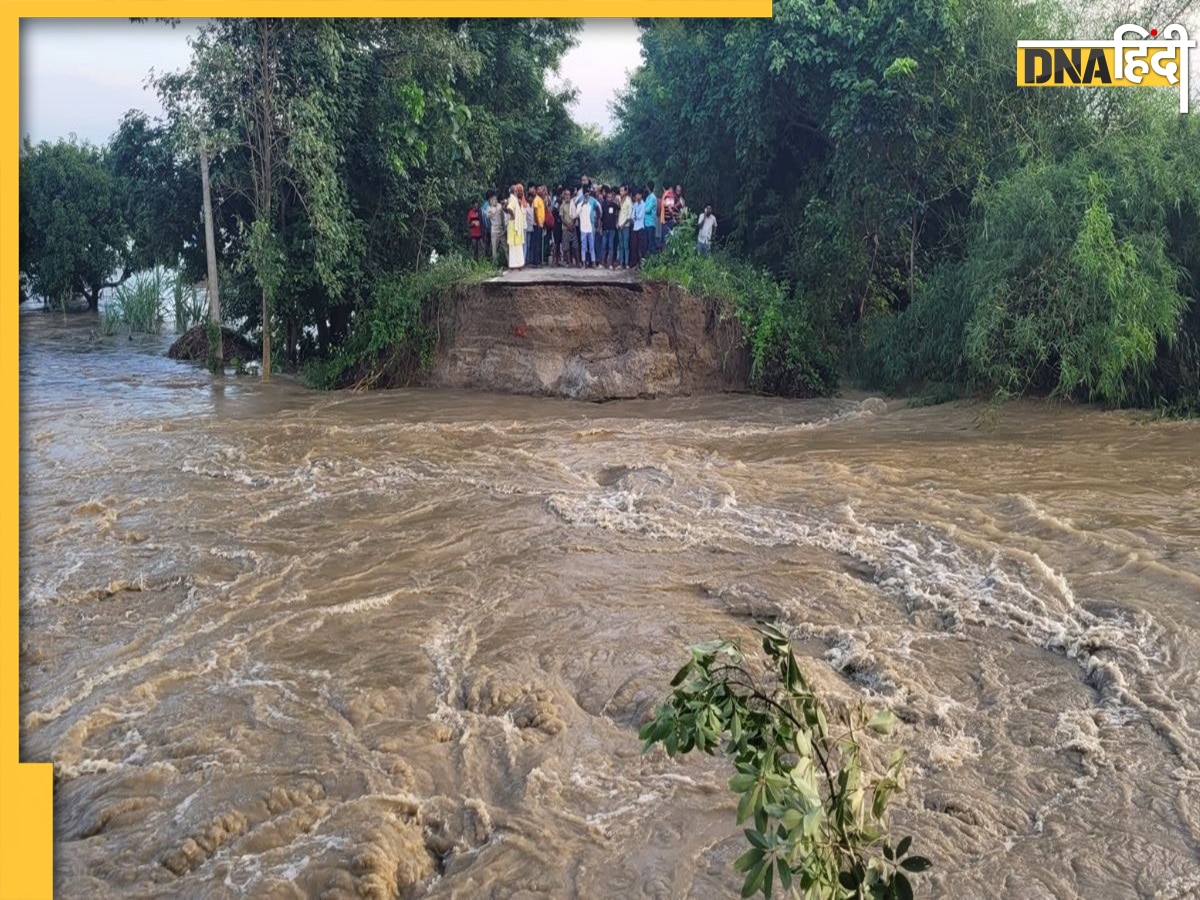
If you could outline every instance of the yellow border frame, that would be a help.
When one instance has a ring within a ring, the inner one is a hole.
[[[544,4],[523,0],[342,0],[132,0],[120,4],[95,0],[6,3],[0,16],[0,39],[8,77],[3,99],[4,142],[9,148],[0,169],[0,303],[3,326],[0,330],[0,409],[9,429],[0,453],[3,493],[3,545],[0,619],[0,900],[39,900],[53,896],[53,776],[51,763],[21,763],[19,757],[19,562],[18,515],[19,493],[19,353],[18,258],[19,39],[21,18],[116,18],[112,8],[120,5],[125,15],[194,18],[244,15],[249,7],[276,16],[431,16],[526,17],[544,13]],[[605,2],[580,0],[571,9],[579,18],[668,17],[771,17],[771,0],[743,0],[733,14],[725,0],[654,0]]]

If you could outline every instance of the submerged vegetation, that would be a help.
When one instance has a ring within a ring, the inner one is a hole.
[[[1200,115],[1179,115],[1174,90],[1028,89],[1015,85],[1013,51],[1016,41],[1105,35],[1122,22],[1188,21],[1190,10],[1144,3],[1121,9],[1046,0],[828,2],[777,0],[771,19],[640,19],[643,60],[616,104],[617,131],[607,139],[570,121],[570,91],[547,88],[546,76],[580,37],[577,19],[220,19],[201,25],[188,69],[155,79],[167,113],[161,122],[131,112],[103,149],[66,142],[25,146],[20,164],[22,284],[51,303],[81,295],[96,309],[101,291],[155,265],[183,269],[194,282],[205,274],[200,159],[209,163],[222,315],[256,344],[277,349],[269,369],[307,369],[322,386],[403,383],[399,373],[428,352],[426,315],[413,298],[442,290],[445,268],[426,285],[411,276],[465,246],[464,215],[486,187],[536,178],[573,184],[584,172],[683,184],[692,210],[711,203],[719,221],[717,254],[703,259],[676,240],[645,271],[716,299],[743,325],[758,390],[800,396],[829,393],[840,375],[885,391],[940,397],[978,391],[1004,397],[1030,393],[1195,414],[1200,400]],[[178,326],[202,313],[192,297],[177,298]],[[399,336],[407,350],[383,352],[381,342]]]
[[[646,750],[659,743],[672,756],[693,751],[729,756],[736,771],[728,787],[739,796],[736,822],[749,824],[744,833],[750,847],[733,865],[744,875],[743,898],[759,892],[771,898],[776,883],[784,895],[821,900],[906,900],[914,895],[908,874],[929,869],[929,860],[910,854],[911,837],[892,842],[887,808],[892,796],[904,788],[904,750],[894,750],[885,766],[872,767],[863,740],[870,733],[891,735],[895,719],[889,710],[869,713],[860,706],[832,716],[806,679],[785,636],[771,625],[758,625],[768,672],[759,676],[735,642],[715,640],[688,648],[691,658],[672,679],[672,695],[641,730]]]
[[[166,280],[163,272],[159,268],[137,274],[129,281],[114,287],[108,297],[102,316],[103,334],[112,335],[124,328],[130,335],[137,333],[159,334],[163,325],[162,310]]]
[[[164,309],[170,306],[173,310],[175,331],[181,334],[203,321],[207,304],[186,272],[179,270],[169,273],[160,266],[133,273],[127,280],[108,289],[101,313],[101,325],[103,334],[111,336],[123,330],[131,335],[135,333],[159,333],[164,323]]]

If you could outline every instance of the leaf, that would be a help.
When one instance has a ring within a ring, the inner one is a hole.
[[[912,840],[911,836],[906,836],[900,840],[896,848],[896,856],[902,858],[906,855]]]
[[[841,886],[847,890],[853,892],[857,890],[858,882],[852,873],[843,871],[839,874],[838,879]]]
[[[759,832],[752,829],[745,829],[744,834],[748,841],[754,846],[765,851],[769,848],[769,844],[765,836]]]
[[[897,873],[892,885],[893,894],[896,900],[913,900],[913,890],[911,884],[907,878],[903,873]]]
[[[758,624],[757,629],[761,634],[768,638],[774,643],[787,644],[787,638],[779,629],[772,625],[763,622]]]
[[[872,716],[867,725],[870,730],[882,735],[889,735],[893,732],[895,724],[895,718],[892,712],[887,709],[880,709]]]
[[[808,757],[812,755],[812,744],[810,734],[806,731],[799,731],[796,735],[794,743],[797,754],[802,757]]]
[[[792,883],[792,871],[790,866],[781,858],[776,860],[781,886],[785,892],[790,891]]]
[[[755,864],[764,858],[764,852],[756,848],[752,848],[746,852],[736,860],[733,866],[734,870],[740,872],[744,872],[748,870]]]
[[[673,678],[670,683],[670,686],[674,688],[680,685],[685,679],[692,669],[692,664],[690,663],[680,669]]]
[[[747,898],[753,895],[762,885],[766,875],[766,871],[770,866],[770,862],[766,860],[761,860],[753,866],[748,874],[741,891],[741,897]]]
[[[747,773],[741,773],[732,777],[728,784],[730,790],[740,794],[746,792],[756,783],[757,779],[755,775]]]
[[[926,858],[919,856],[911,856],[901,861],[900,866],[907,871],[916,873],[924,871],[932,867],[931,861]]]
[[[738,824],[742,823],[750,816],[754,809],[755,797],[758,790],[757,786],[743,794],[739,802],[737,810],[736,819]]]
[[[688,648],[692,656],[698,660],[704,657],[711,656],[724,649],[728,645],[727,641],[717,639],[694,645]]]
[[[813,837],[818,833],[821,823],[824,818],[824,810],[819,805],[809,811],[804,817],[803,824],[803,834],[808,837]]]

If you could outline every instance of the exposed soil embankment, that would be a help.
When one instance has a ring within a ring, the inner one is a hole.
[[[736,320],[722,316],[716,303],[696,298],[668,285],[520,285],[485,283],[465,291],[457,300],[430,371],[422,380],[432,386],[600,400],[665,396],[746,389],[749,366]]]
[[[173,343],[166,353],[170,359],[206,361],[208,352],[208,340],[205,324],[199,324],[188,330]],[[222,328],[222,335],[223,362],[228,365],[235,360],[247,361],[260,358],[260,353],[256,347],[236,332],[228,328]]]

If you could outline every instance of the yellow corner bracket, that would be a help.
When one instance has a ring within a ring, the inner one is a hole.
[[[3,488],[3,581],[0,587],[0,741],[0,900],[40,900],[53,895],[53,775],[50,763],[19,763],[19,556],[18,533],[19,467],[18,298],[16,294],[18,281],[19,12],[7,5],[2,14],[2,55],[7,69],[3,94],[4,140],[10,150],[0,167],[0,266],[3,279],[0,294],[4,317],[0,333],[0,363],[3,374],[0,384],[4,427],[0,466]]]

